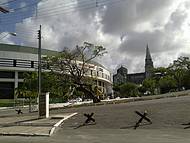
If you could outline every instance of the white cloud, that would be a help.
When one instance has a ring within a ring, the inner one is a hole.
[[[126,66],[130,72],[142,72],[144,68],[145,49],[148,42],[155,66],[166,66],[180,55],[190,55],[188,44],[184,44],[184,41],[189,42],[190,28],[190,10],[189,12],[190,2],[186,0],[127,0],[111,5],[90,9],[83,9],[84,2],[89,5],[95,4],[91,1],[69,0],[64,1],[60,0],[55,1],[43,1],[38,4],[38,19],[33,18],[29,18],[23,21],[23,23],[17,24],[17,30],[27,31],[31,31],[31,27],[35,27],[37,31],[40,24],[42,24],[43,42],[43,48],[60,50],[66,47],[73,47],[76,45],[80,45],[85,41],[91,42],[95,44],[102,45],[107,48],[108,53],[103,57],[97,60],[113,71],[117,66],[122,64]],[[32,38],[25,40],[25,45],[34,45],[37,39]],[[32,32],[30,36],[33,37],[38,33]],[[54,6],[55,10],[51,11]]]
[[[0,33],[0,43],[13,44],[14,44],[14,43],[11,38],[12,35],[8,33],[10,32],[2,32],[4,33]]]

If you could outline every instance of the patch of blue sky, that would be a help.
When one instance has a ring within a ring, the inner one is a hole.
[[[9,32],[13,32],[15,31],[15,27],[16,23],[20,23],[25,19],[30,17],[34,15],[36,11],[38,2],[42,0],[18,0],[12,1],[14,0],[9,0],[7,4],[4,2],[5,4],[3,5],[1,5],[2,2],[0,2],[0,7],[1,6],[4,7],[10,11],[9,13],[0,13],[0,33],[3,32],[7,31]]]

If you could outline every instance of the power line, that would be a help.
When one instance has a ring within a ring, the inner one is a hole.
[[[43,17],[47,15],[48,16],[52,16],[60,14],[66,14],[74,12],[78,10],[90,9],[95,8],[96,8],[96,5],[92,5],[92,3],[84,5],[83,5],[79,7],[77,7],[77,9],[72,8],[61,10],[63,11],[54,11],[47,13],[43,14],[39,14],[37,18],[37,19],[41,17],[43,18]],[[110,5],[118,3],[122,1],[127,1],[125,0],[115,0],[111,2],[110,0],[106,0],[102,1],[100,4],[99,2],[99,7],[103,6],[107,4]]]
[[[0,3],[0,5],[6,5],[6,4],[9,4],[15,2],[16,0],[11,0],[12,1],[4,2],[4,3]],[[18,0],[17,1],[18,1]]]
[[[37,17],[33,16],[32,17],[32,18],[39,19],[44,17],[57,15],[62,14],[71,13],[78,10],[87,9],[91,9],[96,7],[96,5],[94,5],[91,3],[87,4],[84,4],[79,7],[77,7],[79,9],[76,9],[76,7],[71,7],[72,8],[65,7],[65,9],[60,9],[54,10],[56,7],[53,9],[48,10],[46,13],[39,14]],[[113,2],[114,1],[105,0],[101,2],[99,2],[99,6],[103,6],[107,4],[111,4],[109,5],[113,4],[118,3],[122,1],[127,1],[125,0],[117,0]],[[3,24],[5,24],[4,21]]]
[[[75,9],[75,7],[71,8],[68,8],[61,11],[57,10],[59,11],[46,12],[48,13],[42,15],[42,14],[37,17],[37,20],[41,20],[39,19],[44,17],[51,16],[62,14],[68,14],[78,10],[91,9],[96,7],[97,6],[91,3],[89,4],[85,4],[85,6],[83,2],[83,5],[79,7],[77,8],[79,9]],[[24,43],[34,44],[35,45],[37,40],[36,40],[37,38],[37,34],[36,37],[34,33],[37,31],[33,32],[31,31],[27,31],[27,34],[25,31],[19,30],[21,31],[17,31],[19,39],[20,37]],[[112,2],[105,0],[103,1],[100,3],[99,2],[99,7],[101,6],[105,6],[103,5],[107,4],[111,5],[117,3],[121,1],[125,1],[123,0],[119,0]],[[30,27],[35,27],[37,30],[37,25],[33,25],[31,26],[27,26],[27,28]],[[28,41],[28,39],[33,39],[32,41],[34,42]],[[34,16],[31,18],[35,18]],[[35,28],[30,28],[33,29]]]
[[[18,13],[15,12],[13,13],[12,13],[5,15],[9,17],[3,17],[3,20],[5,21],[6,19],[6,22],[3,22],[1,23],[5,24],[9,22],[7,21],[13,21],[12,19],[16,20],[15,21],[19,21],[25,18],[26,17],[28,17],[27,13],[22,13],[18,12],[20,13],[16,12]],[[16,16],[17,18],[20,17],[20,19],[15,19],[17,20],[14,19]],[[48,13],[49,9],[48,11],[45,13]],[[52,8],[54,9],[57,7]],[[17,14],[21,13],[20,14],[20,15]],[[83,1],[85,0],[80,0]],[[30,6],[32,5],[27,5]],[[65,5],[64,7],[66,7]],[[43,0],[41,0],[41,1],[42,1]],[[72,4],[73,4],[73,3],[72,2]],[[21,10],[21,9],[20,8],[20,10]],[[51,9],[50,8],[50,10],[51,10]],[[11,15],[10,16],[10,14],[11,14]],[[17,15],[18,15],[18,16],[17,17]]]
[[[64,11],[71,10],[76,8],[80,8],[86,6],[91,6],[96,7],[95,3],[92,1],[87,3],[85,2],[81,3],[80,6],[76,7],[76,3],[75,5],[74,3],[63,7],[61,7],[60,6],[58,7],[57,7],[53,9],[49,9],[48,12],[48,13],[60,12],[58,11],[63,10]],[[43,9],[38,11],[41,13],[39,14],[46,14],[47,12],[48,11],[44,11]],[[112,0],[105,0],[101,2],[111,1]],[[60,9],[58,8],[60,7],[61,8]]]
[[[77,3],[76,3],[76,0],[70,0],[70,3],[66,3],[62,1],[62,2],[60,2],[58,6],[52,8],[52,7],[50,7],[49,6],[44,8],[39,9],[40,12],[44,11],[44,10],[48,10],[49,11],[54,9],[54,10],[60,8],[62,9],[62,8],[65,8],[65,7],[75,6]],[[87,3],[87,0],[80,0],[80,2]],[[91,1],[92,2],[92,1]],[[62,2],[63,2],[63,3]]]
[[[67,5],[64,6],[62,6],[62,4],[59,4],[58,6],[48,9],[47,11],[43,11],[48,8],[43,8],[39,10],[40,12],[49,13],[50,11],[59,11],[59,10],[65,10],[64,8],[67,8],[66,11],[68,8],[71,8],[72,9],[72,8],[75,8],[75,3],[69,3]],[[80,3],[81,1],[86,1],[86,0],[80,0]],[[85,2],[82,3],[85,4]],[[31,5],[28,5],[28,6],[31,6]],[[91,2],[90,4],[92,4]],[[71,5],[72,7],[70,7]],[[58,8],[61,8],[61,9]],[[42,0],[41,0],[42,1]],[[109,1],[109,0],[108,0]],[[89,3],[88,4],[89,4]],[[60,6],[61,6],[61,7]],[[13,10],[14,10],[14,9]],[[8,18],[8,17],[7,17]],[[10,18],[10,17],[9,17]],[[12,18],[12,17],[11,18]]]
[[[16,26],[16,31],[18,32],[22,32],[20,33],[25,32],[25,29],[29,27],[26,27],[22,29],[20,29],[18,30]],[[30,30],[30,33],[36,33],[37,30]],[[18,28],[19,28],[19,27],[18,26]]]
[[[53,10],[64,10],[64,8],[68,8],[70,6],[74,6],[74,3],[69,3],[67,5],[61,6],[64,4],[59,4],[58,6],[51,8],[53,7],[49,8],[48,7],[42,8],[41,7],[40,12],[43,11],[41,12],[47,13]],[[10,17],[6,17],[3,19],[11,19],[15,17],[15,15],[19,13],[21,12],[15,13],[18,11],[23,9],[27,7],[30,7],[37,4],[37,2],[34,3],[17,9],[13,9],[11,10],[15,12],[13,13],[13,12],[8,15],[9,14],[5,15]],[[23,18],[25,14],[26,16],[26,13],[21,13],[23,16]],[[43,1],[45,0],[41,0],[38,2]],[[87,1],[85,0],[79,0],[82,1]],[[71,0],[71,2],[75,1],[73,0]],[[75,7],[70,7],[73,8]],[[15,14],[14,16],[13,14]],[[11,16],[9,16],[10,14]],[[46,10],[48,11],[45,11]]]
[[[10,9],[14,12],[15,12],[19,11],[28,7],[36,6],[39,2],[46,1],[50,1],[48,0],[37,0],[37,1],[30,4],[26,5],[25,6],[13,9]],[[69,0],[74,2],[76,0]],[[82,1],[86,1],[84,0],[79,0]],[[60,2],[61,3],[64,1]],[[46,9],[45,7],[44,9]]]
[[[28,7],[30,7],[38,4],[40,2],[45,0],[38,0],[38,1],[25,6],[19,8],[13,9],[11,10],[15,12],[15,11],[19,11]]]
[[[18,11],[23,9],[27,7],[31,7],[31,6],[37,5],[39,2],[45,1],[48,2],[49,0],[38,0],[38,1],[19,8],[16,8],[16,9],[12,9],[13,11]],[[66,2],[63,1],[59,2],[59,5],[58,6],[62,6],[64,3],[65,7],[71,4],[75,4],[76,0],[70,0],[70,3],[67,4]],[[46,9],[52,8],[51,6],[48,6],[48,7],[42,8],[44,11]],[[81,1],[86,1],[87,2],[88,0],[80,0],[80,3]],[[54,10],[56,7],[53,7]],[[72,2],[74,2],[72,3]],[[48,8],[48,7],[50,7]]]

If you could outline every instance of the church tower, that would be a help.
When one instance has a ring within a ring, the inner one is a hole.
[[[152,69],[154,68],[152,59],[150,53],[148,46],[148,45],[147,43],[146,52],[145,65],[145,78],[148,78],[152,76]]]

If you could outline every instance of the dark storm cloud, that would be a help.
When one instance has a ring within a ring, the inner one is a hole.
[[[151,48],[151,52],[157,52],[162,50],[164,39],[163,33],[160,31],[156,31],[154,32],[141,32],[143,33],[134,32],[128,33],[128,38],[120,45],[120,49],[119,49],[121,53],[124,52],[125,52],[129,54],[134,56],[138,56],[143,54],[145,53],[145,49],[148,43],[150,50]]]
[[[123,2],[123,3],[112,6],[113,5],[109,6],[108,4],[107,9],[102,19],[103,29],[104,32],[114,34],[120,34],[124,32],[133,28],[135,22],[139,21],[138,20],[136,16],[136,0],[131,1]]]
[[[143,22],[150,21],[152,20],[156,22],[156,19],[158,20],[163,16],[163,12],[162,11],[166,10],[167,6],[171,4],[172,4],[172,0],[129,0],[113,6],[112,5],[110,6],[108,5],[105,13],[102,20],[103,26],[103,31],[107,33],[116,34],[121,34],[124,32],[129,31],[133,31],[136,26],[137,25]],[[159,22],[159,21],[157,22],[158,24]]]

